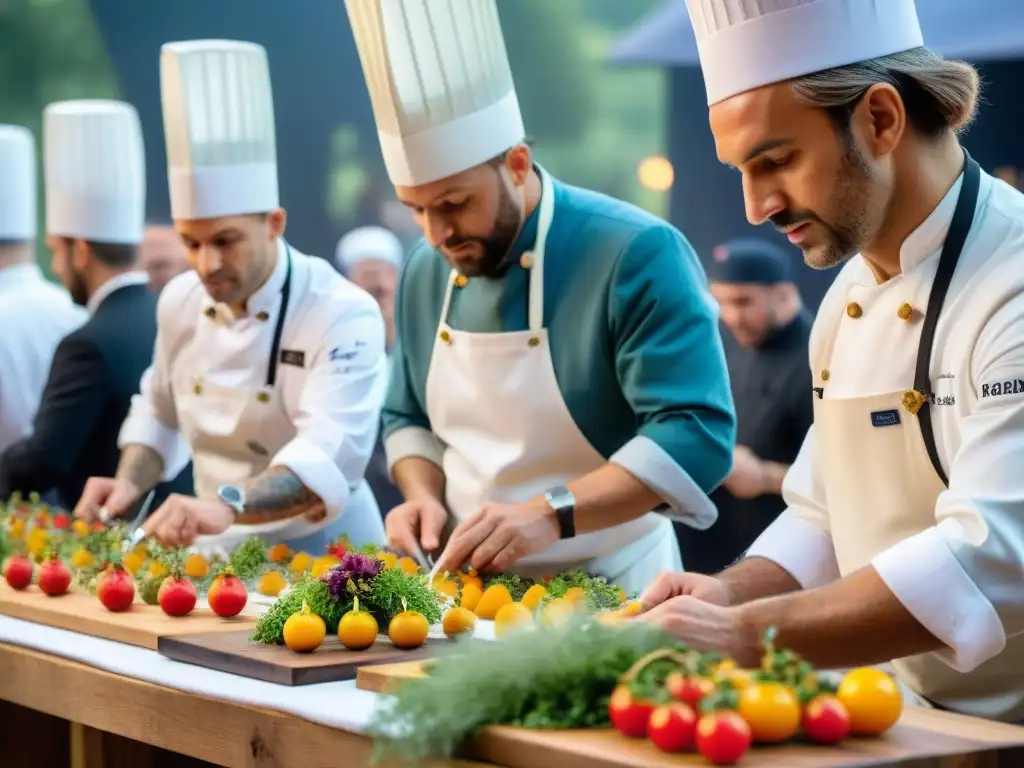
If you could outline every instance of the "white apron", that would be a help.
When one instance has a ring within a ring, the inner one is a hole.
[[[543,268],[546,238],[554,213],[554,189],[549,177],[541,170],[542,190],[537,239],[534,252],[523,256],[523,267],[532,264],[529,283],[529,331],[487,334],[457,331],[446,324],[457,276],[453,270],[448,283],[426,383],[426,407],[432,430],[446,445],[443,461],[446,484],[446,503],[456,523],[476,513],[486,502],[522,502],[595,470],[608,463],[579,430],[563,400],[552,363],[547,330],[543,326]],[[662,571],[683,569],[671,520],[652,512],[630,522],[556,542],[544,552],[521,559],[511,570],[521,575],[535,577],[580,567],[621,586],[627,593],[640,592]]]
[[[927,401],[921,406],[916,393],[930,392],[929,371],[934,329],[948,285],[971,223],[977,197],[977,165],[967,157],[967,168],[957,207],[932,288],[919,346],[915,388],[852,398],[824,398],[827,375],[838,330],[846,315],[843,311],[834,318],[823,358],[815,363],[815,387],[820,394],[814,397],[815,460],[821,466],[837,562],[843,577],[870,564],[873,557],[892,546],[935,525],[934,505],[946,486],[935,452]],[[1005,651],[968,674],[959,673],[932,653],[893,661],[893,666],[904,685],[928,703],[972,715],[1012,720],[1024,719],[1024,635],[1008,639]]]
[[[208,318],[201,317],[189,349],[180,358],[183,369],[191,372],[187,386],[178,387],[175,397],[180,428],[192,451],[195,494],[201,500],[217,500],[217,488],[225,484],[240,484],[264,471],[275,454],[296,435],[296,430],[284,406],[283,398],[277,386],[277,365],[290,298],[292,278],[292,258],[290,248],[286,247],[287,268],[263,386],[237,385],[218,377],[217,365],[205,353],[217,344],[206,335],[214,327]],[[346,502],[344,513],[325,525],[323,521],[314,522],[302,517],[266,523],[232,526],[222,534],[197,537],[194,547],[203,552],[230,551],[246,538],[259,535],[272,545],[280,542],[315,555],[324,553],[328,542],[347,532],[355,545],[385,541],[382,519],[368,484],[363,479]]]

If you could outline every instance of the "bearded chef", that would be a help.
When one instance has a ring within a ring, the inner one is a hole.
[[[438,550],[446,524],[453,531],[436,566],[449,571],[463,565],[537,576],[579,566],[638,592],[662,570],[681,567],[671,518],[706,528],[716,517],[706,493],[728,475],[736,426],[714,305],[696,255],[682,235],[667,223],[623,202],[561,183],[532,161],[493,0],[446,4],[349,0],[347,6],[369,89],[387,170],[396,193],[425,232],[402,271],[397,303],[398,345],[383,419],[389,466],[406,501],[386,516],[389,544],[404,550]]]
[[[821,665],[839,667],[892,661],[904,685],[938,707],[1011,722],[1024,718],[1024,589],[1024,266],[1024,195],[980,170],[958,143],[957,132],[975,116],[979,77],[970,65],[943,60],[924,48],[913,0],[774,0],[736,5],[722,0],[690,0],[719,158],[742,173],[748,219],[784,230],[815,269],[846,263],[821,305],[810,340],[815,422],[783,485],[787,509],[752,546],[743,560],[716,577],[666,575],[646,593],[647,616],[681,639],[735,654],[738,661],[754,662],[760,633],[776,625],[779,643]]]
[[[232,41],[195,41],[165,44],[161,57],[161,77],[172,216],[193,270],[173,279],[160,295],[155,357],[120,433],[122,456],[115,478],[92,478],[75,513],[91,517],[99,507],[117,515],[162,478],[179,471],[192,451],[196,497],[172,496],[144,523],[146,532],[167,544],[230,548],[251,534],[317,553],[342,532],[358,543],[383,543],[383,521],[363,474],[375,441],[386,382],[383,318],[372,297],[339,275],[328,262],[301,254],[283,239],[287,214],[279,205],[273,109],[267,55],[260,45]]]

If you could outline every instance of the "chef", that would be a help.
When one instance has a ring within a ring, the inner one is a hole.
[[[913,0],[793,0],[734,4],[719,0],[691,0],[689,7],[700,51],[718,157],[742,175],[748,219],[784,230],[815,269],[846,263],[821,305],[810,340],[814,424],[783,486],[788,508],[751,547],[745,559],[716,578],[665,576],[644,596],[652,619],[681,639],[736,654],[738,662],[754,662],[758,637],[769,626],[779,627],[778,643],[824,666],[841,667],[892,661],[902,683],[926,701],[959,712],[1008,721],[1024,719],[1024,588],[1024,195],[980,170],[958,143],[957,132],[974,117],[979,79],[970,65],[943,60],[924,48]]]
[[[173,279],[160,295],[155,357],[120,434],[122,456],[115,478],[91,480],[75,513],[91,517],[99,507],[117,515],[162,478],[175,475],[192,453],[196,497],[172,496],[146,520],[145,531],[167,544],[229,549],[246,537],[254,535],[314,553],[322,553],[328,541],[346,532],[355,543],[383,543],[383,524],[363,474],[373,446],[386,384],[383,321],[373,298],[339,275],[327,262],[304,255],[283,240],[286,212],[279,206],[273,108],[266,51],[257,44],[231,41],[192,41],[165,44],[161,56],[161,81],[172,216],[193,270]]]
[[[36,262],[37,208],[36,155],[34,138],[27,128],[17,125],[0,125],[0,330],[0,429],[0,452],[31,433],[33,420],[39,405],[55,351],[61,339],[83,323],[89,317],[85,309],[75,305],[67,291],[46,279]]]
[[[425,21],[421,3],[349,0],[347,6],[367,82],[390,181],[426,235],[406,261],[397,296],[398,345],[383,419],[389,466],[406,501],[386,517],[389,543],[405,551],[437,551],[446,527],[452,531],[437,567],[451,571],[463,564],[536,576],[576,567],[604,576],[631,592],[644,588],[661,570],[681,567],[671,518],[706,528],[716,516],[707,495],[729,472],[736,427],[715,311],[698,258],[683,236],[668,224],[630,205],[558,182],[532,161],[493,0],[454,3]]]

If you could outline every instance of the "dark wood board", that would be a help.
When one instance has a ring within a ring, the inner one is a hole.
[[[328,635],[323,644],[312,653],[296,653],[283,646],[256,645],[248,640],[252,630],[241,631],[190,635],[186,637],[161,637],[156,648],[160,654],[171,659],[246,677],[284,685],[296,686],[356,679],[358,667],[424,659],[450,642],[443,639],[428,638],[425,644],[417,649],[403,650],[396,647],[383,635],[366,651],[352,651],[343,647],[336,636]]]

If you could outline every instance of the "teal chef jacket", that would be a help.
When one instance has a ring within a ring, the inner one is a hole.
[[[553,365],[565,404],[580,431],[603,457],[623,467],[664,498],[669,516],[688,521],[684,499],[695,483],[706,494],[719,485],[730,471],[737,424],[718,324],[718,309],[707,289],[707,278],[693,249],[678,229],[635,206],[554,180],[555,212],[546,243],[544,267],[544,325],[548,330]],[[442,255],[422,240],[413,249],[400,278],[396,300],[397,344],[383,416],[383,431],[389,467],[407,456],[421,456],[441,466],[443,446],[432,431],[426,408],[426,381],[451,268]],[[507,257],[510,267],[500,278],[474,278],[453,294],[447,322],[455,330],[479,333],[527,331],[529,271],[519,266],[520,255],[535,245],[540,205],[530,215]]]

